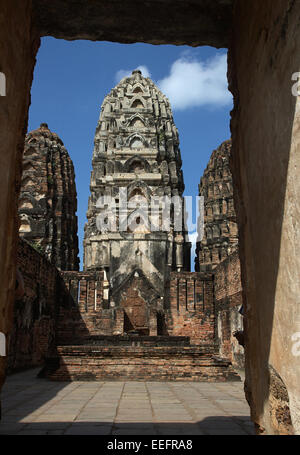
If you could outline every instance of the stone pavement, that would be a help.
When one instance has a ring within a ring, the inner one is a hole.
[[[52,382],[46,379],[37,379],[38,368],[9,376],[2,390],[2,420],[0,424],[0,434],[27,435],[74,435],[207,435],[241,435],[254,434],[254,429],[249,417],[249,407],[244,397],[243,382],[213,383],[201,382],[197,383],[183,382],[68,382]]]

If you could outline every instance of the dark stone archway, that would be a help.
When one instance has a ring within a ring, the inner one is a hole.
[[[156,0],[152,1],[128,0],[99,1],[83,0],[33,0],[33,10],[35,22],[38,26],[41,36],[52,36],[69,40],[82,39],[119,42],[123,43],[144,42],[152,44],[170,44],[181,45],[185,44],[193,46],[207,45],[219,48],[228,46],[231,32],[233,0]]]

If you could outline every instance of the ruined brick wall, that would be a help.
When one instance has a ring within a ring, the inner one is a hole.
[[[14,302],[14,322],[12,330],[8,338],[8,371],[11,372],[16,370],[35,366],[42,365],[45,357],[54,347],[55,343],[56,323],[56,315],[58,307],[58,301],[60,281],[59,273],[53,265],[25,241],[19,238],[18,249],[18,266],[24,280],[25,292],[23,298]]]
[[[172,272],[170,281],[166,289],[166,293],[169,303],[164,310],[161,306],[142,308],[148,315],[141,314],[131,315],[139,319],[142,316],[147,319],[149,331],[143,333],[147,335],[160,335],[185,336],[190,337],[191,344],[211,345],[215,343],[216,330],[215,325],[215,311],[213,291],[213,278],[211,274],[187,272]],[[110,306],[103,298],[103,290],[104,276],[103,272],[61,272],[64,282],[64,288],[61,293],[59,306],[58,343],[68,343],[95,335],[124,335],[127,329],[125,312],[128,311],[128,305],[135,309],[134,305],[129,304],[131,293],[135,291],[128,289],[125,306],[121,303],[119,307]],[[137,283],[133,281],[133,285]]]
[[[63,280],[63,285],[61,289],[59,300],[59,313],[57,327],[57,331],[58,343],[68,343],[93,335],[108,335],[112,334],[112,327],[115,320],[115,313],[110,309],[103,308],[103,272],[61,272],[61,276]]]
[[[47,359],[45,371],[46,376],[54,380],[152,380],[213,381],[240,380],[229,360],[219,358],[216,340],[214,289],[213,275],[208,273],[172,272],[166,291],[167,303],[166,307],[143,304],[142,296],[139,292],[145,284],[142,275],[132,277],[118,307],[111,306],[103,297],[104,272],[85,271],[87,272],[60,272],[65,284],[60,294],[57,348]],[[150,329],[148,333],[127,334],[126,314],[129,308],[133,309],[132,313],[127,314],[127,318],[136,317],[141,322],[134,327]],[[146,327],[147,311],[149,318]]]
[[[242,291],[240,269],[240,262],[237,250],[226,259],[219,264],[214,271],[214,289],[216,306],[217,328],[217,336],[219,343],[221,356],[227,358],[232,361],[233,365],[240,368],[244,368],[244,349],[239,344],[237,340],[233,335],[234,331],[243,330],[243,316],[239,313],[242,303]]]
[[[213,290],[213,278],[212,274],[206,273],[182,272],[172,272],[170,280],[170,307],[167,313],[167,328],[169,335],[184,336],[189,336],[192,344],[211,344],[215,342],[215,312]]]

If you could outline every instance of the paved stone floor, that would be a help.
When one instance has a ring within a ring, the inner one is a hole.
[[[243,382],[223,383],[155,382],[52,382],[48,380],[36,378],[37,369],[11,375],[5,383],[2,393],[2,420],[0,426],[0,434],[29,435],[61,434],[70,435],[76,434],[91,435],[240,435],[255,434],[249,416],[249,407],[244,397]]]

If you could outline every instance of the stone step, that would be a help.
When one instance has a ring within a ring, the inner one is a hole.
[[[64,381],[83,380],[116,380],[159,381],[171,380],[178,381],[241,381],[240,376],[234,371],[230,362],[209,352],[202,346],[185,346],[181,347],[167,346],[156,347],[152,346],[112,346],[70,345],[57,347],[57,356],[46,359],[45,375],[52,380]]]
[[[190,338],[186,336],[152,336],[130,335],[114,335],[110,336],[100,335],[94,335],[92,336],[79,338],[72,341],[72,345],[81,345],[114,346],[190,346]],[[65,343],[60,343],[60,345],[70,345],[70,341]]]

